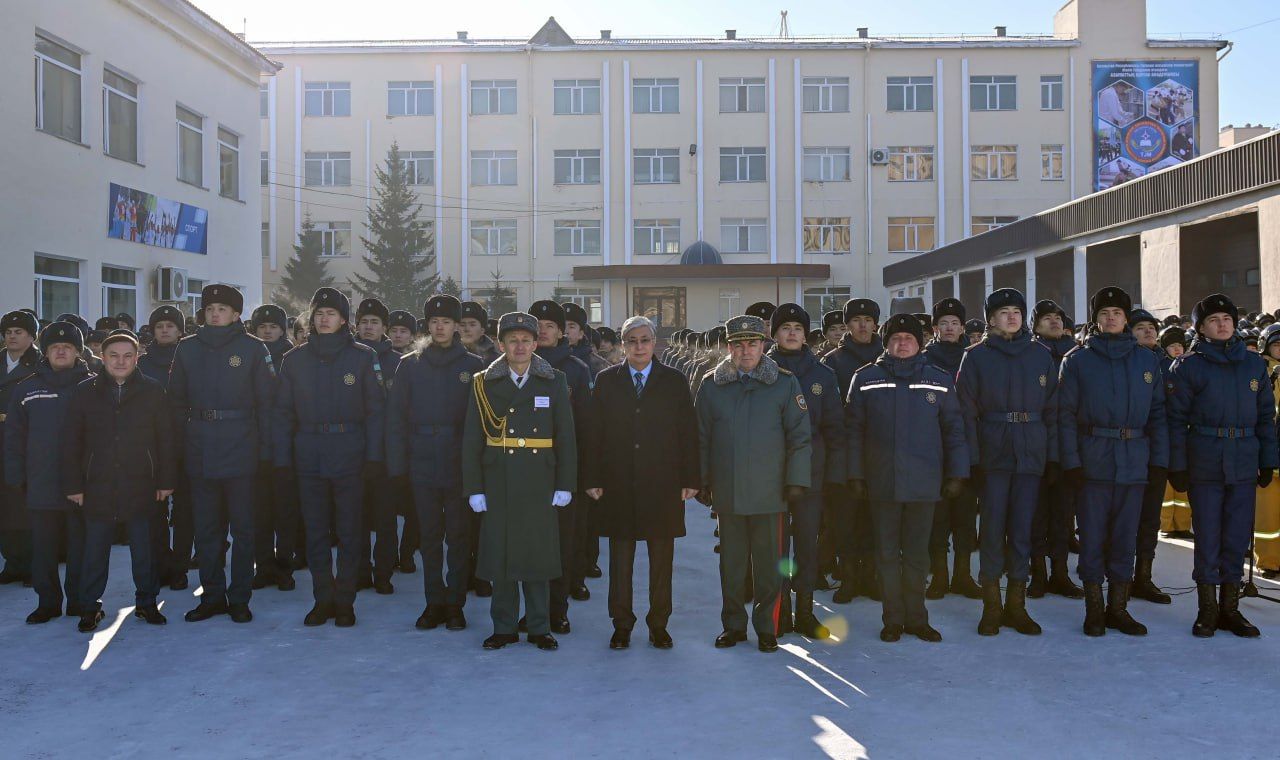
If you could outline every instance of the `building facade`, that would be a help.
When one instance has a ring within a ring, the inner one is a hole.
[[[2,248],[7,276],[0,281],[0,302],[9,310],[32,304],[44,319],[75,311],[90,319],[124,312],[143,319],[160,300],[178,303],[189,312],[197,305],[201,282],[220,281],[242,286],[248,303],[261,299],[258,223],[261,215],[254,171],[259,145],[255,92],[261,77],[270,76],[277,68],[262,55],[184,0],[133,0],[124,3],[89,0],[46,0],[8,4],[0,37],[4,69],[12,73],[0,86],[0,127],[8,141]]]
[[[1002,27],[985,37],[888,38],[861,29],[852,37],[742,39],[728,29],[723,39],[673,39],[572,38],[552,19],[529,40],[458,39],[414,42],[261,43],[258,48],[284,68],[261,87],[262,270],[266,293],[277,285],[305,216],[320,228],[330,272],[349,288],[350,275],[362,270],[365,209],[375,189],[374,169],[397,142],[418,187],[424,217],[434,233],[436,269],[482,302],[498,288],[514,289],[519,305],[550,295],[584,304],[597,321],[615,325],[634,312],[658,318],[664,332],[687,326],[706,329],[758,300],[802,302],[815,314],[857,296],[888,297],[880,273],[886,266],[1092,192],[1096,165],[1092,62],[1186,60],[1198,70],[1192,134],[1217,134],[1217,40],[1149,40],[1144,0],[1071,0],[1056,14],[1052,35],[1010,37]]]

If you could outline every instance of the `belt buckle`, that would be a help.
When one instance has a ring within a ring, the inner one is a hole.
[[[1120,435],[1118,436],[1122,440],[1127,440],[1132,437],[1130,429],[1121,427],[1119,430]]]
[[[1237,428],[1227,428],[1228,435],[1226,437],[1230,439],[1233,439],[1237,437]]]
[[[330,432],[330,423],[321,423],[320,428],[321,428],[320,432],[326,434]]]
[[[216,421],[216,410],[202,410],[200,413],[200,418],[204,421]]]

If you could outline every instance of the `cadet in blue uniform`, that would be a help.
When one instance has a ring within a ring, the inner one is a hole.
[[[1027,594],[1031,598],[1041,598],[1047,593],[1058,594],[1068,598],[1082,599],[1085,592],[1071,580],[1068,568],[1069,545],[1075,533],[1075,518],[1077,495],[1069,483],[1050,482],[1046,477],[1041,483],[1037,507],[1032,526],[1032,552],[1031,579]],[[1072,334],[1072,321],[1063,308],[1051,300],[1040,300],[1034,307],[1032,317],[1033,340],[1049,350],[1056,366],[1060,367],[1063,358],[1078,345]],[[1046,575],[1045,559],[1049,560],[1050,568]]]
[[[766,354],[796,378],[805,397],[810,424],[811,466],[811,488],[802,499],[788,503],[790,515],[791,553],[794,563],[789,584],[784,580],[782,591],[783,599],[779,623],[779,634],[794,631],[811,638],[827,639],[831,632],[818,621],[813,612],[813,600],[818,574],[818,541],[825,488],[844,490],[847,440],[844,423],[844,412],[834,371],[819,362],[804,342],[811,323],[810,315],[796,303],[780,304],[772,316],[770,326],[775,345]],[[794,623],[791,618],[791,591],[795,592]]]
[[[852,383],[845,415],[849,437],[848,473],[854,498],[869,498],[877,534],[878,566],[883,598],[881,641],[894,642],[905,632],[929,642],[941,641],[941,634],[929,625],[924,596],[934,504],[941,498],[958,498],[969,469],[964,425],[951,374],[929,363],[920,350],[924,332],[915,316],[902,314],[890,318],[885,325],[886,352],[872,364],[859,369]]]
[[[866,499],[848,499],[845,505],[829,516],[828,523],[833,533],[841,584],[833,596],[835,603],[847,603],[860,594],[877,600],[880,594],[875,576],[875,556],[874,533],[869,504]],[[862,367],[874,361],[883,353],[883,342],[877,333],[881,310],[874,301],[867,299],[853,299],[845,303],[843,314],[847,329],[838,346],[823,357],[822,362],[836,373],[843,403],[848,404],[848,394],[854,374]]]
[[[602,578],[602,572],[598,564],[599,554],[599,529],[594,500],[582,499],[576,507],[581,511],[574,552],[574,562],[570,588],[581,590],[586,589],[585,578]],[[611,365],[596,352],[591,340],[591,328],[586,310],[576,303],[567,302],[562,304],[565,314],[565,336],[570,346],[571,353],[587,365],[589,371],[590,387],[594,388],[596,376]]]
[[[234,622],[247,623],[253,618],[248,605],[252,594],[254,535],[254,474],[270,466],[270,415],[276,375],[269,351],[260,339],[247,334],[240,318],[244,296],[227,284],[207,285],[202,292],[204,324],[178,344],[171,371],[169,397],[176,416],[176,434],[184,443],[183,460],[191,481],[202,594],[199,605],[184,616],[188,622],[198,622],[228,612]],[[229,527],[232,539],[230,586],[224,573],[226,538]]]
[[[1198,637],[1211,637],[1215,630],[1228,630],[1238,636],[1255,637],[1261,634],[1237,609],[1244,562],[1254,524],[1255,488],[1268,486],[1279,463],[1274,401],[1263,358],[1247,349],[1235,332],[1236,307],[1226,295],[1214,294],[1197,303],[1192,314],[1197,337],[1186,354],[1176,361],[1167,382],[1171,448],[1169,481],[1177,491],[1189,493],[1195,537],[1193,578],[1197,585],[1199,613],[1191,631]],[[1220,600],[1214,595],[1220,585]]]
[[[493,339],[485,333],[490,320],[483,305],[474,301],[464,301],[462,305],[461,318],[458,323],[459,330],[464,348],[468,351],[479,356],[488,365],[498,358],[501,352]]]
[[[372,349],[355,342],[348,326],[350,306],[346,296],[332,288],[320,288],[312,298],[311,333],[308,342],[287,354],[281,368],[274,423],[274,462],[279,477],[291,479],[296,473],[306,530],[308,563],[312,578],[315,605],[303,620],[306,626],[319,626],[332,619],[339,628],[355,625],[354,605],[360,556],[362,500],[365,492],[363,483],[371,473],[384,479],[384,387],[378,360]],[[330,525],[338,538],[336,578],[333,569]]]
[[[1130,597],[1160,604],[1171,604],[1172,598],[1158,587],[1152,579],[1153,566],[1158,540],[1168,474],[1166,461],[1165,468],[1150,468],[1149,477],[1142,498],[1142,508],[1137,527],[1135,572]],[[1161,396],[1165,394],[1166,354],[1160,343],[1159,322],[1153,315],[1142,309],[1134,309],[1130,314],[1130,328],[1139,347],[1153,353],[1160,368],[1156,390]]]
[[[934,507],[934,517],[929,542],[931,582],[926,591],[926,599],[942,599],[948,591],[974,599],[981,598],[981,588],[972,578],[971,555],[977,546],[977,500],[972,488],[963,483],[959,495],[950,498],[943,496]],[[934,305],[931,317],[934,339],[927,344],[922,352],[928,364],[946,373],[953,384],[969,340],[964,333],[965,307],[955,298],[944,298]],[[949,538],[954,554],[952,577],[949,586],[947,559]]]
[[[583,473],[582,454],[589,429],[591,381],[589,367],[573,355],[564,334],[566,318],[563,307],[553,301],[545,300],[533,303],[529,311],[539,322],[537,355],[564,374],[568,385],[577,437],[579,461],[576,472]],[[590,594],[584,583],[573,580],[576,538],[580,531],[585,529],[584,502],[576,488],[574,500],[563,509],[557,510],[560,527],[560,549],[562,565],[562,575],[551,583],[550,592],[551,632],[564,634],[570,632],[570,624],[567,616],[569,596],[578,601],[589,599]]]
[[[1081,543],[1078,572],[1085,586],[1086,615],[1083,627],[1086,635],[1101,636],[1110,627],[1128,635],[1145,635],[1147,629],[1126,611],[1133,575],[1138,523],[1141,514],[1143,492],[1149,479],[1164,482],[1168,464],[1168,433],[1158,361],[1152,352],[1139,346],[1127,325],[1133,305],[1127,292],[1111,285],[1095,293],[1090,302],[1090,319],[1096,329],[1080,348],[1069,353],[1061,364],[1058,398],[1061,467],[1065,477],[1077,493]],[[1105,608],[1102,591],[1104,577],[1108,584]]]
[[[982,341],[966,349],[957,377],[957,390],[965,414],[970,460],[979,486],[981,519],[979,580],[983,587],[983,614],[977,630],[982,635],[996,635],[1003,624],[1027,635],[1038,635],[1042,629],[1026,612],[1025,601],[1030,562],[1031,531],[1040,481],[1050,463],[1057,463],[1055,391],[1057,384],[1056,368],[1049,350],[1032,341],[1024,323],[1025,297],[1013,288],[996,289],[986,298],[985,311],[988,327]],[[1009,582],[1003,608],[999,583],[1006,574]]]
[[[8,312],[0,321],[0,330],[3,334],[5,349],[5,369],[0,375],[0,442],[3,438],[5,414],[14,389],[19,382],[35,373],[42,358],[40,350],[34,345],[40,327],[35,313],[27,310]],[[0,572],[0,585],[12,583],[31,582],[31,530],[25,506],[16,495],[11,499],[7,492],[0,495],[0,545],[0,553],[4,559],[4,568]]]
[[[255,549],[256,571],[253,583],[254,590],[273,585],[284,591],[295,590],[296,583],[292,576],[292,565],[297,548],[298,524],[298,498],[296,480],[277,478],[271,471],[260,471],[255,478],[257,509],[255,516]],[[273,304],[265,304],[255,309],[251,315],[250,330],[267,345],[274,366],[279,367],[285,354],[295,346],[286,335],[289,320],[283,309]]]
[[[374,588],[377,594],[392,594],[395,588],[390,580],[398,562],[399,544],[396,515],[388,480],[379,463],[371,466],[365,474],[361,550],[358,584],[359,589]],[[373,350],[383,371],[392,376],[398,357],[385,334],[390,312],[381,301],[373,297],[362,301],[357,308],[355,328],[357,342]],[[370,552],[370,535],[375,538]]]
[[[399,543],[397,570],[408,575],[417,571],[413,555],[420,550],[421,538],[418,517],[406,478],[392,478],[389,483],[394,512],[404,518],[404,524]],[[415,350],[417,320],[410,312],[403,310],[392,310],[389,315],[388,338],[391,342],[394,366],[384,366],[383,371],[389,393],[392,386],[392,380],[401,357]]]
[[[461,452],[463,427],[471,398],[473,377],[486,367],[481,359],[464,348],[455,330],[462,304],[452,295],[435,295],[428,300],[423,310],[431,340],[424,348],[402,357],[390,388],[387,421],[387,458],[389,475],[397,480],[408,477],[421,531],[426,608],[415,624],[418,629],[434,629],[443,623],[448,630],[463,630],[466,626],[463,610],[469,585],[472,513],[462,492]]]

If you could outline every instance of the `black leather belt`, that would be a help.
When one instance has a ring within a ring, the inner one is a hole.
[[[1255,435],[1255,429],[1251,427],[1242,428],[1199,426],[1194,426],[1192,429],[1196,434],[1213,437],[1230,439],[1252,437]]]
[[[360,423],[322,423],[318,424],[304,424],[298,426],[299,432],[328,434],[337,433],[346,433],[363,432],[365,426]]]
[[[250,410],[241,409],[223,410],[209,410],[191,410],[191,418],[206,421],[231,420],[249,419],[254,413]]]
[[[1117,428],[1092,427],[1083,429],[1087,434],[1097,437],[1123,440],[1145,438],[1145,433],[1142,429],[1134,428]]]
[[[1014,423],[1025,423],[1040,422],[1042,418],[1040,413],[1032,412],[989,412],[983,414],[981,418],[983,422]]]

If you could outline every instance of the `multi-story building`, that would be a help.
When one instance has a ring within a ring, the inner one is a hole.
[[[159,300],[179,303],[189,311],[197,305],[201,282],[222,281],[241,286],[250,304],[261,295],[259,244],[260,197],[253,183],[259,139],[254,93],[261,77],[275,73],[275,64],[184,0],[132,0],[122,3],[85,0],[44,0],[7,4],[0,36],[0,55],[9,74],[0,85],[0,128],[7,140],[2,246],[6,276],[0,280],[0,302],[5,310],[33,305],[44,319],[75,311],[89,318],[124,312],[142,319]]]
[[[284,69],[262,83],[263,288],[277,284],[305,214],[321,229],[331,271],[343,283],[363,268],[360,238],[377,166],[394,140],[419,187],[424,219],[432,226],[436,269],[480,301],[499,285],[515,290],[520,305],[551,295],[585,304],[601,322],[616,324],[632,312],[657,316],[665,331],[687,325],[704,328],[740,312],[754,300],[798,300],[816,314],[858,295],[887,296],[879,275],[884,266],[1090,193],[1096,168],[1092,62],[1179,59],[1198,72],[1190,129],[1217,134],[1217,51],[1225,44],[1215,40],[1149,40],[1144,0],[1071,0],[1056,14],[1052,35],[1012,36],[999,26],[992,35],[918,38],[880,37],[863,28],[853,37],[744,39],[728,29],[723,38],[623,39],[604,29],[596,39],[571,38],[552,18],[529,40],[472,39],[463,31],[453,40],[262,43],[258,47]],[[1119,112],[1141,117],[1143,92],[1117,86]]]

